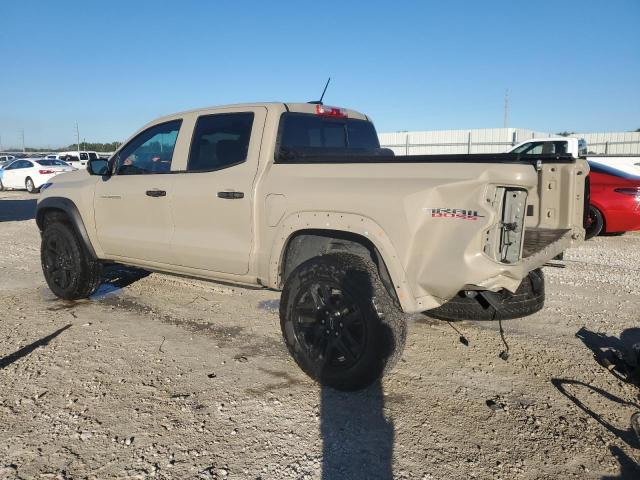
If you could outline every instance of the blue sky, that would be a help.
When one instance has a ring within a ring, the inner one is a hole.
[[[0,135],[3,146],[20,145],[20,131],[24,128],[27,146],[61,146],[74,142],[76,120],[86,141],[123,140],[143,124],[157,116],[195,107],[253,101],[307,101],[317,98],[328,75],[333,78],[324,102],[329,104],[350,107],[372,115],[379,131],[502,127],[504,89],[510,88],[510,126],[549,131],[611,131],[640,129],[640,1],[432,1],[191,1],[60,1],[0,0]]]

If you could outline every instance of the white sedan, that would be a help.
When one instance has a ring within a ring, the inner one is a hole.
[[[0,191],[4,189],[25,189],[30,193],[37,193],[42,185],[47,182],[53,177],[61,173],[73,171],[77,169],[60,160],[36,158],[37,159],[17,159],[3,166],[0,170]]]

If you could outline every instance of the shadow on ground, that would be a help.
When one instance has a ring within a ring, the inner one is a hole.
[[[37,201],[36,199],[22,200],[1,199],[0,202],[0,222],[18,221],[22,221],[34,219]]]
[[[610,446],[609,449],[612,455],[616,458],[620,465],[620,474],[615,476],[605,476],[600,479],[602,480],[637,480],[640,476],[640,468],[636,462],[620,448],[615,446]]]
[[[580,339],[592,352],[596,361],[619,380],[640,386],[640,328],[631,328],[625,330],[617,337],[591,331],[583,327],[576,333],[576,337]],[[578,380],[555,378],[551,380],[554,386],[566,397],[585,413],[630,447],[640,449],[640,435],[633,427],[633,415],[628,426],[621,427],[612,424],[604,416],[608,411],[595,412],[586,405],[585,400],[590,402],[595,395],[599,395],[602,399],[629,407],[630,412],[640,412],[640,406],[639,402],[628,401],[602,389]],[[612,445],[608,448],[620,464],[620,474],[616,476],[605,476],[601,480],[628,480],[640,478],[640,465],[631,457],[620,448]]]
[[[321,433],[323,441],[323,453],[322,480],[356,479],[374,479],[389,480],[393,479],[392,464],[394,437],[394,427],[392,422],[384,417],[384,399],[382,386],[379,381],[365,390],[358,392],[340,392],[327,387],[322,387],[321,398]]]
[[[46,346],[49,342],[67,329],[71,327],[71,324],[68,324],[63,327],[55,331],[51,334],[40,339],[20,349],[15,352],[0,359],[0,370],[5,368],[20,359],[28,355],[41,346]]]
[[[617,337],[591,331],[583,327],[576,333],[576,337],[580,339],[592,352],[596,361],[619,379],[626,382],[633,383],[640,386],[640,328],[630,328],[625,330]]]
[[[89,297],[94,300],[99,300],[110,294],[112,294],[150,275],[152,272],[137,268],[114,264],[111,264],[104,267],[101,283],[97,290]]]

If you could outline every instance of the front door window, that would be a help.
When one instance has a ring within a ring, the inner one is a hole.
[[[116,162],[116,174],[121,175],[165,173],[170,171],[176,141],[182,120],[176,120],[155,126],[143,132],[136,137],[119,152]]]

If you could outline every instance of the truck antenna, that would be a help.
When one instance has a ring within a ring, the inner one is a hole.
[[[331,79],[331,77],[329,77],[326,83],[321,96],[319,100],[317,101],[313,101],[307,102],[311,104],[323,105],[322,101],[323,99],[329,84]]]

